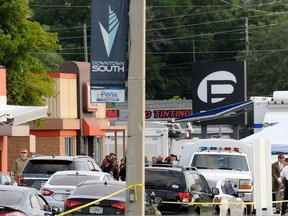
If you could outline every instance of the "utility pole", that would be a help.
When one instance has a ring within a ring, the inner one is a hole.
[[[249,26],[248,17],[246,17],[245,20],[245,40],[246,52],[246,56],[248,55],[249,51]]]
[[[88,62],[88,55],[87,40],[87,27],[85,22],[83,25],[83,34],[84,48],[84,61],[87,62]]]
[[[195,62],[195,43],[193,38],[193,62]]]
[[[145,125],[145,57],[146,53],[145,44],[146,40],[145,33],[146,9],[146,0],[130,0],[130,7],[129,17],[130,29],[130,44],[128,78],[128,135],[127,158],[126,166],[127,172],[127,177],[126,182],[128,187],[130,185],[137,186],[127,190],[126,194],[126,215],[145,215],[145,195],[144,191],[145,185],[145,167],[144,160],[145,152],[144,143],[145,135],[144,137]]]

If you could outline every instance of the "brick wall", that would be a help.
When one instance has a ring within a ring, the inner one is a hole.
[[[15,160],[20,157],[21,151],[22,148],[26,148],[29,151],[29,136],[18,137],[14,136],[16,137],[8,137],[8,170],[10,170],[12,169],[12,165]],[[29,152],[28,156],[29,157],[31,157],[31,155]]]
[[[54,137],[50,136],[48,137],[36,137],[36,151],[33,155],[35,154],[38,155],[38,154],[43,155],[65,155],[65,137]],[[8,170],[11,170],[13,162],[18,158],[20,157],[20,152],[22,148],[25,148],[29,150],[29,144],[30,142],[29,137],[18,137],[14,136],[16,137],[8,137]],[[28,157],[32,156],[31,152],[28,153]]]
[[[36,140],[36,150],[37,154],[50,155],[61,155],[60,153],[61,137],[54,137],[51,136],[47,137],[37,137]],[[64,155],[63,153],[62,155]]]

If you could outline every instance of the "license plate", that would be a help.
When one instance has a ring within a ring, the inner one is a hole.
[[[103,208],[98,206],[91,206],[89,210],[89,213],[94,214],[102,214],[103,212]]]

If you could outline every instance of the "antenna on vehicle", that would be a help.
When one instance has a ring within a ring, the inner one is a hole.
[[[75,164],[76,168],[75,166],[76,170],[76,174],[78,174],[78,168],[77,157],[74,157],[73,160],[76,160]]]

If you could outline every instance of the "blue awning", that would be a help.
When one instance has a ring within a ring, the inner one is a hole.
[[[217,119],[222,118],[233,117],[243,113],[247,111],[248,110],[253,108],[253,101],[251,100],[247,100],[245,101],[239,102],[228,105],[213,109],[205,111],[188,116],[175,119],[175,122],[189,122],[204,121]]]

